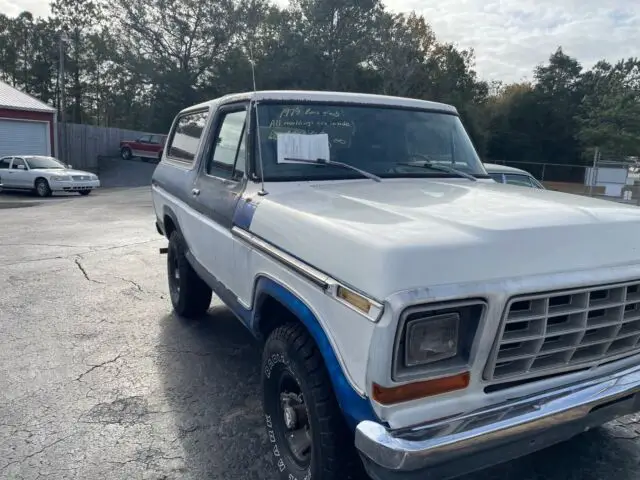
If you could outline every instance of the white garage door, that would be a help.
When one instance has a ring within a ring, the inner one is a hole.
[[[50,155],[49,127],[49,123],[0,119],[0,157],[11,155]]]

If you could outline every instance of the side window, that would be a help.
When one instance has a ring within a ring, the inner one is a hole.
[[[507,184],[517,185],[522,186],[531,187],[533,186],[528,176],[524,175],[512,174],[505,174],[505,179]]]
[[[187,114],[180,116],[177,122],[172,135],[169,140],[169,144],[167,152],[167,156],[180,161],[188,163],[193,163],[208,116],[208,111],[201,111]]]
[[[5,157],[0,159],[0,169],[9,169],[11,162],[12,157]]]
[[[142,143],[150,143],[150,139],[151,137],[150,135],[146,135],[141,137],[137,140],[137,142]]]
[[[226,113],[221,119],[220,127],[216,136],[213,154],[207,165],[207,174],[214,176],[225,178],[240,178],[244,172],[245,168],[246,150],[246,137],[245,132],[246,114],[246,110]]]
[[[26,168],[24,159],[19,158],[14,158],[12,169],[18,169],[18,165],[19,167],[20,165]]]
[[[150,138],[150,139],[149,143],[154,144],[160,144],[160,136],[158,135],[152,135]]]

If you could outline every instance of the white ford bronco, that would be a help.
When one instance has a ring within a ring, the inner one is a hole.
[[[453,106],[407,98],[323,92],[266,91],[231,95],[185,109],[175,118],[163,156],[153,175],[152,190],[158,232],[168,238],[167,259],[170,295],[175,313],[188,318],[205,314],[214,292],[255,336],[264,341],[262,376],[264,418],[276,468],[286,480],[345,480],[363,471],[376,480],[448,478],[533,452],[640,408],[640,208],[573,195],[496,183],[488,176]]]

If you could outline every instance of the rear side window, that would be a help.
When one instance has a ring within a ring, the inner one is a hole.
[[[11,161],[11,157],[7,157],[0,159],[0,169],[9,169]]]
[[[200,111],[181,115],[178,119],[171,137],[167,152],[168,157],[186,163],[193,163],[208,116],[208,111]]]

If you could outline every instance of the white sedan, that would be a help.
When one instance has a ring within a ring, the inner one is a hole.
[[[516,168],[498,164],[484,163],[485,170],[496,182],[516,185],[540,189],[546,189],[543,185],[528,172],[524,170]]]
[[[89,172],[75,170],[52,157],[27,155],[23,156],[10,156],[0,158],[0,188],[11,190],[31,190],[41,197],[48,197],[54,192],[77,192],[81,195],[87,195],[94,189],[100,187],[100,182],[97,176]]]

